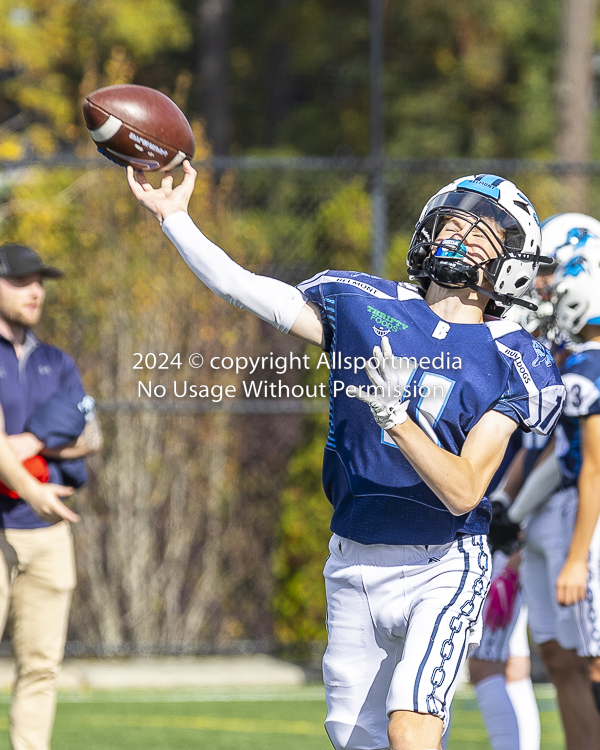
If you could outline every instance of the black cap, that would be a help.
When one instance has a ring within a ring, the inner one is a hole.
[[[0,277],[23,277],[38,273],[45,277],[54,278],[58,278],[64,276],[63,272],[56,268],[45,266],[38,254],[32,249],[26,246],[15,244],[5,244],[0,247]]]

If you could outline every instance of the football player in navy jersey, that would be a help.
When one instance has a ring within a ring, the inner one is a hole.
[[[600,706],[600,684],[597,680],[600,652],[600,462],[600,241],[591,238],[581,250],[557,268],[554,278],[555,315],[558,328],[580,344],[561,369],[567,392],[566,404],[557,430],[556,449],[560,471],[561,488],[529,519],[522,569],[525,595],[529,606],[529,621],[532,638],[540,647],[540,652],[556,688],[568,750],[580,750],[600,746],[600,717],[594,706],[593,695]]]
[[[201,233],[186,213],[197,173],[184,161],[185,180],[175,189],[169,174],[157,190],[129,168],[128,179],[135,197],[159,219],[166,233],[195,274],[220,297],[330,353],[330,426],[324,458],[324,488],[333,506],[331,552],[325,567],[327,599],[328,645],[323,664],[327,701],[326,729],[334,748],[352,750],[435,750],[439,745],[458,677],[469,649],[479,640],[481,610],[489,583],[490,561],[485,537],[490,517],[490,504],[483,496],[516,426],[544,433],[552,429],[562,406],[564,389],[551,358],[534,367],[539,358],[530,335],[509,321],[483,321],[487,304],[510,305],[526,291],[540,262],[540,229],[532,204],[512,183],[490,174],[459,179],[438,192],[424,207],[408,253],[409,272],[419,280],[422,289],[356,272],[328,270],[295,287],[243,270]],[[345,365],[370,360],[365,369]],[[369,403],[375,422],[362,402]]]

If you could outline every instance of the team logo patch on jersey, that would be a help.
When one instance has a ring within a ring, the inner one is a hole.
[[[379,325],[388,328],[386,332],[396,332],[399,330],[404,330],[408,328],[408,325],[397,319],[369,305],[368,304],[367,309],[371,314],[371,320],[375,320]],[[387,335],[384,333],[380,333],[374,328],[375,332],[380,336]]]
[[[536,354],[536,358],[533,362],[531,366],[536,367],[543,363],[548,367],[551,367],[553,363],[553,359],[549,351],[541,344],[537,340],[533,340],[532,343],[533,348]]]

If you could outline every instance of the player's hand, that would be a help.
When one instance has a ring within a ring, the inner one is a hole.
[[[374,385],[378,385],[389,384],[393,387],[398,387],[401,392],[405,384],[401,368],[397,363],[388,337],[384,336],[381,340],[381,347],[375,346],[373,350],[373,358],[377,363],[377,367],[374,367],[371,359],[367,364],[365,368],[368,376]]]
[[[70,497],[73,493],[73,488],[59,485],[43,483],[39,483],[33,492],[28,493],[28,498],[24,498],[35,514],[43,520],[48,522],[53,523],[63,520],[73,523],[77,523],[81,518],[64,504],[60,499]]]
[[[369,405],[374,418],[378,425],[385,430],[389,430],[396,426],[405,422],[408,419],[407,410],[409,402],[400,403],[397,398],[392,404],[387,402],[385,398],[368,393],[359,388],[349,386],[347,390],[349,396],[353,392],[358,399]]]
[[[7,439],[18,459],[21,463],[30,458],[39,454],[44,447],[44,443],[37,438],[36,436],[29,432],[12,435],[7,435]]]
[[[127,177],[130,188],[136,199],[156,217],[161,224],[167,216],[182,211],[187,212],[189,201],[194,189],[197,173],[188,160],[184,160],[183,167],[185,174],[182,182],[177,187],[173,188],[173,175],[169,171],[163,175],[160,188],[153,188],[142,172],[134,172],[133,167],[127,166]]]
[[[374,394],[369,393],[361,387],[349,386],[347,390],[347,394],[355,397],[369,405],[376,422],[383,430],[389,430],[407,420],[408,401],[401,402],[403,387],[397,376],[398,371],[394,366],[394,355],[387,336],[382,338],[382,347],[375,346],[373,350],[374,365],[371,360],[366,364],[365,369],[372,384],[379,390]]]
[[[483,619],[486,627],[493,631],[506,627],[512,619],[519,586],[519,579],[518,572],[509,566],[505,566],[501,573],[493,579],[487,596]]]
[[[588,573],[587,561],[583,560],[571,561],[567,559],[556,581],[556,594],[558,603],[564,606],[568,606],[576,603],[584,599],[587,593]]]
[[[488,540],[492,553],[499,550],[508,555],[512,554],[522,546],[522,538],[520,526],[509,519],[507,507],[501,501],[492,499],[493,495],[490,497],[492,509],[492,515],[488,535]]]

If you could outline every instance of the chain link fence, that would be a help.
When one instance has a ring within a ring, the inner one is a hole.
[[[104,452],[88,460],[90,482],[74,501],[84,520],[75,530],[79,575],[69,633],[69,652],[101,654],[242,652],[277,649],[275,601],[286,584],[273,565],[285,541],[280,522],[293,495],[288,464],[306,459],[306,481],[318,481],[318,456],[324,444],[327,401],[322,387],[329,374],[318,353],[215,298],[195,280],[159,231],[155,221],[134,203],[121,173],[97,159],[64,159],[0,164],[0,229],[3,241],[18,239],[34,246],[46,260],[68,272],[62,283],[48,285],[49,296],[40,335],[69,351],[79,365],[88,391],[96,397],[105,439]],[[261,157],[229,157],[198,162],[199,181],[190,212],[203,231],[247,268],[295,284],[329,267],[373,272],[404,280],[407,246],[424,203],[441,187],[462,174],[490,172],[511,178],[531,199],[542,218],[567,209],[599,215],[600,165],[572,165],[516,161],[348,159]],[[371,208],[373,185],[383,190],[384,208],[375,227]],[[316,449],[308,434],[322,420],[322,443]],[[387,248],[384,258],[372,251],[377,243]],[[303,561],[288,559],[289,569]]]

